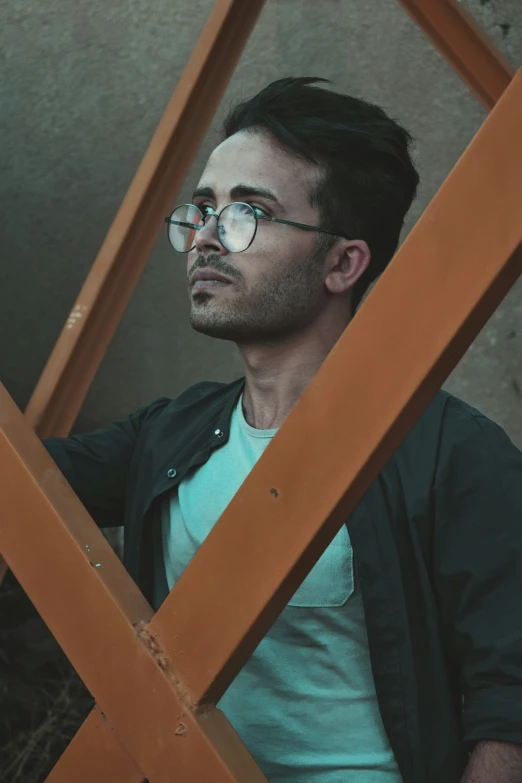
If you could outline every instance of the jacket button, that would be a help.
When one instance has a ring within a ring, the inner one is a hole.
[[[167,473],[167,474],[169,478],[173,478],[177,475],[177,471],[174,469],[169,469]]]
[[[218,436],[220,438],[224,436],[224,434],[222,430],[216,429],[214,434]]]

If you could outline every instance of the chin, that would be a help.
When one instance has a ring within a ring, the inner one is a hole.
[[[199,318],[195,317],[196,318],[191,317],[190,322],[192,327],[196,332],[218,339],[234,339],[228,336],[231,331],[226,324],[220,325],[213,323],[209,320]]]
[[[193,329],[197,332],[213,338],[239,343],[252,340],[255,341],[255,336],[249,333],[248,327],[230,323],[218,323],[208,320],[195,317],[191,317],[190,322]]]

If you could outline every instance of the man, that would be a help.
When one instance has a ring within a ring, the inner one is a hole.
[[[427,408],[219,703],[271,783],[512,783],[522,779],[522,455],[498,426],[453,396],[441,391]],[[122,420],[87,435],[45,440],[45,445],[99,525],[125,525],[125,564],[155,608],[159,607],[345,329],[369,284],[383,271],[395,251],[405,215],[417,190],[418,176],[409,156],[410,135],[376,106],[311,85],[317,78],[287,78],[275,82],[228,114],[223,141],[212,153],[190,204],[176,207],[166,222],[173,250],[186,254],[192,327],[200,332],[238,344],[245,376],[230,384],[202,381],[173,399],[161,397]]]

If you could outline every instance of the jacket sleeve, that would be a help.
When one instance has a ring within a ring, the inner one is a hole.
[[[482,415],[468,417],[457,431],[435,484],[433,560],[433,578],[443,631],[444,642],[450,665],[459,677],[464,699],[462,714],[463,740],[473,746],[478,740],[493,739],[522,744],[522,453],[499,426]]]
[[[148,405],[143,406],[125,418],[113,422],[105,428],[97,429],[87,434],[80,434],[65,438],[49,438],[41,440],[44,446],[99,527],[108,527],[124,525],[124,506],[128,474],[137,441],[144,423],[171,400],[167,398],[159,398]]]

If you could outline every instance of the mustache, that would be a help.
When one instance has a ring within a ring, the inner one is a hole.
[[[215,254],[210,254],[207,256],[198,256],[189,274],[189,278],[194,274],[196,270],[203,268],[209,268],[217,272],[230,277],[238,278],[237,270],[233,267],[229,267],[228,265],[224,265],[222,256]]]

